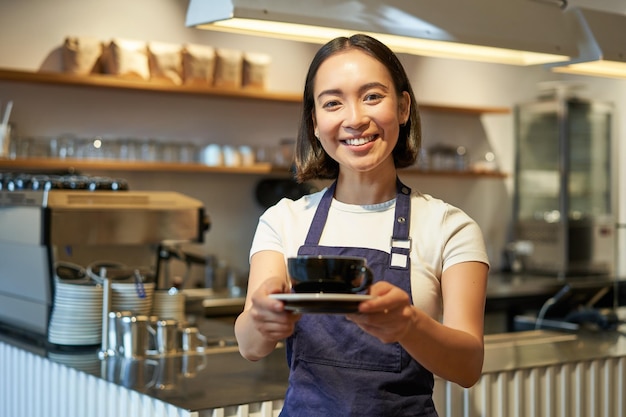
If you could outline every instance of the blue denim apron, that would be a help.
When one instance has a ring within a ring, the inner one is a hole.
[[[432,397],[434,381],[433,375],[412,358],[398,343],[385,344],[362,330],[343,315],[321,314],[304,314],[297,324],[294,333],[286,340],[287,358],[290,369],[289,383],[281,416],[285,417],[302,416],[318,417],[337,416],[374,416],[378,417],[416,416],[437,417]],[[410,274],[410,240],[409,235],[411,190],[398,181],[393,235],[391,239],[391,254],[379,250],[364,248],[319,246],[319,242],[335,190],[335,182],[331,185],[322,198],[316,212],[304,244],[299,248],[298,255],[339,255],[365,257],[374,275],[374,282],[383,280],[401,288],[411,295]]]

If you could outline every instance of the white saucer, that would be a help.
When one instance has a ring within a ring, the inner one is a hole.
[[[285,310],[304,313],[344,314],[357,312],[359,303],[373,298],[373,296],[365,294],[348,294],[326,293],[283,293],[279,294],[270,294],[269,297],[285,302]]]

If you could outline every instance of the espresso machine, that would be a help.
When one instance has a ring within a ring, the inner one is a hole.
[[[124,181],[107,178],[80,177],[73,175],[49,176],[0,173],[0,325],[38,339],[47,340],[50,317],[53,309],[57,264],[70,264],[84,267],[97,262],[126,264],[147,271],[156,271],[159,247],[165,242],[202,242],[210,223],[201,202],[176,192],[144,191],[130,191]],[[158,281],[158,276],[153,275],[147,279]]]

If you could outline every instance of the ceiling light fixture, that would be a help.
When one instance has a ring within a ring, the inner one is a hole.
[[[565,14],[570,21],[570,26],[578,42],[579,54],[570,61],[547,65],[555,72],[616,78],[626,78],[626,42],[624,42],[624,31],[626,27],[626,15],[577,7],[566,10]],[[623,30],[621,35],[619,29]]]
[[[190,0],[185,25],[205,29],[271,37],[315,43],[324,43],[337,36],[348,36],[355,33],[367,33],[378,38],[396,52],[418,55],[517,65],[533,65],[568,61],[577,54],[576,46],[564,29],[567,24],[561,9],[554,4],[525,0],[507,0],[506,6],[499,0],[474,0],[470,2],[460,2],[456,0],[362,0],[358,1],[314,0],[303,1],[291,0]]]

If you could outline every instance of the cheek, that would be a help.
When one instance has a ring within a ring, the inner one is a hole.
[[[395,126],[399,126],[401,122],[397,115],[393,113],[389,113],[389,115],[380,119],[380,123],[386,126],[392,127]]]
[[[389,112],[387,117],[382,117],[377,119],[377,124],[384,129],[387,135],[392,134],[398,135],[399,133],[401,120],[399,120],[396,114]]]
[[[326,114],[320,117],[317,117],[316,122],[318,131],[321,132],[326,132],[326,133],[335,131],[341,127],[341,119],[333,114]]]

